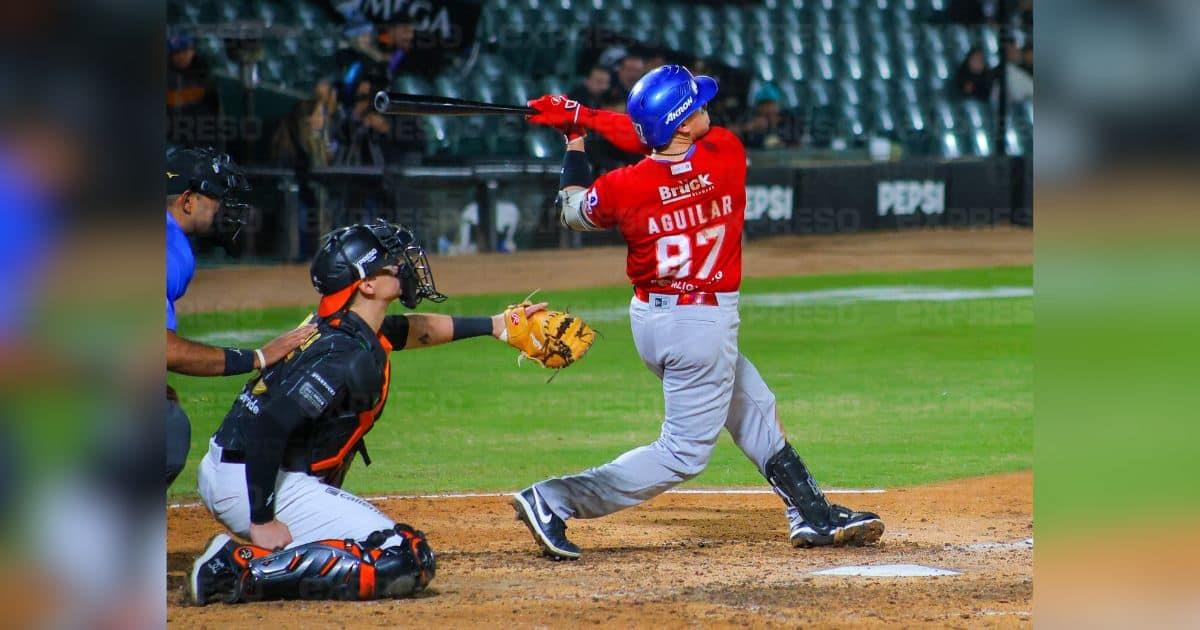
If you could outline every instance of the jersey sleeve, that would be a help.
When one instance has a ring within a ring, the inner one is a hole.
[[[618,225],[620,221],[621,205],[619,197],[620,182],[624,175],[621,168],[600,176],[586,191],[582,210],[585,218],[598,229],[609,229]]]
[[[588,118],[583,122],[586,128],[601,135],[613,145],[624,152],[645,155],[651,153],[650,148],[642,143],[629,116],[624,114],[595,109],[589,109]]]

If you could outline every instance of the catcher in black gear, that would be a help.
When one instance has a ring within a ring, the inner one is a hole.
[[[249,544],[239,544],[224,533],[215,537],[195,563],[188,583],[194,603],[203,604],[216,599],[232,602],[268,598],[319,598],[364,599],[405,596],[422,590],[436,574],[435,555],[422,532],[397,523],[364,500],[339,488],[356,454],[369,466],[365,439],[387,404],[392,352],[436,345],[476,336],[505,336],[503,313],[489,317],[459,317],[431,314],[387,315],[389,304],[398,300],[411,310],[424,300],[441,301],[425,252],[406,227],[381,222],[341,228],[326,236],[311,266],[312,282],[322,297],[313,320],[318,326],[293,354],[247,381],[212,440],[199,472],[199,490],[203,503],[222,524]],[[526,317],[543,310],[545,303],[525,306]]]

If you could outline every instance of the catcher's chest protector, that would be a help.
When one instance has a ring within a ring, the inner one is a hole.
[[[362,451],[367,464],[363,439],[371,429],[382,412],[387,401],[390,382],[390,353],[393,347],[385,336],[377,336],[382,351],[375,357],[363,356],[358,365],[347,367],[350,373],[359,372],[361,376],[347,379],[351,409],[320,419],[312,437],[309,458],[308,472],[323,479],[328,484],[336,487],[340,486],[356,452]],[[353,402],[358,400],[376,401],[368,408],[357,412],[353,411]],[[337,326],[341,323],[334,320],[330,325]]]

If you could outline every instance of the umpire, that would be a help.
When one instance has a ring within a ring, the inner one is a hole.
[[[184,295],[194,274],[196,260],[188,236],[216,236],[223,244],[232,245],[245,221],[243,215],[249,205],[239,196],[250,190],[245,176],[229,157],[210,148],[169,149],[166,158],[166,360],[167,371],[194,376],[222,376],[246,373],[272,364],[296,348],[311,331],[312,327],[288,332],[259,349],[220,348],[189,340],[177,334],[175,302]],[[166,479],[168,488],[184,467],[190,443],[190,424],[174,390],[168,385],[166,423]]]
[[[368,502],[339,488],[356,453],[369,465],[364,439],[379,417],[388,399],[391,351],[434,346],[471,337],[506,337],[504,314],[487,317],[458,317],[434,314],[387,315],[388,306],[397,300],[412,310],[424,299],[441,302],[425,252],[407,228],[381,222],[340,228],[325,237],[311,267],[312,282],[322,296],[316,316],[318,327],[294,353],[246,383],[214,436],[198,473],[201,501],[222,524],[251,544],[238,544],[225,534],[218,534],[195,561],[188,585],[194,603],[267,599],[369,599],[404,596],[421,590],[435,576],[435,556],[421,533],[391,520]],[[525,306],[526,317],[545,308],[540,304]]]

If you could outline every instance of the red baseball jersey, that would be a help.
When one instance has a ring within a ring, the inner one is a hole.
[[[598,178],[586,192],[583,214],[598,228],[618,228],[628,245],[627,276],[635,287],[657,293],[720,292],[738,291],[741,278],[741,245],[746,203],[745,192],[746,158],[744,146],[731,131],[714,126],[693,146],[687,159],[677,162],[660,161],[649,157],[633,165],[612,171]]]

